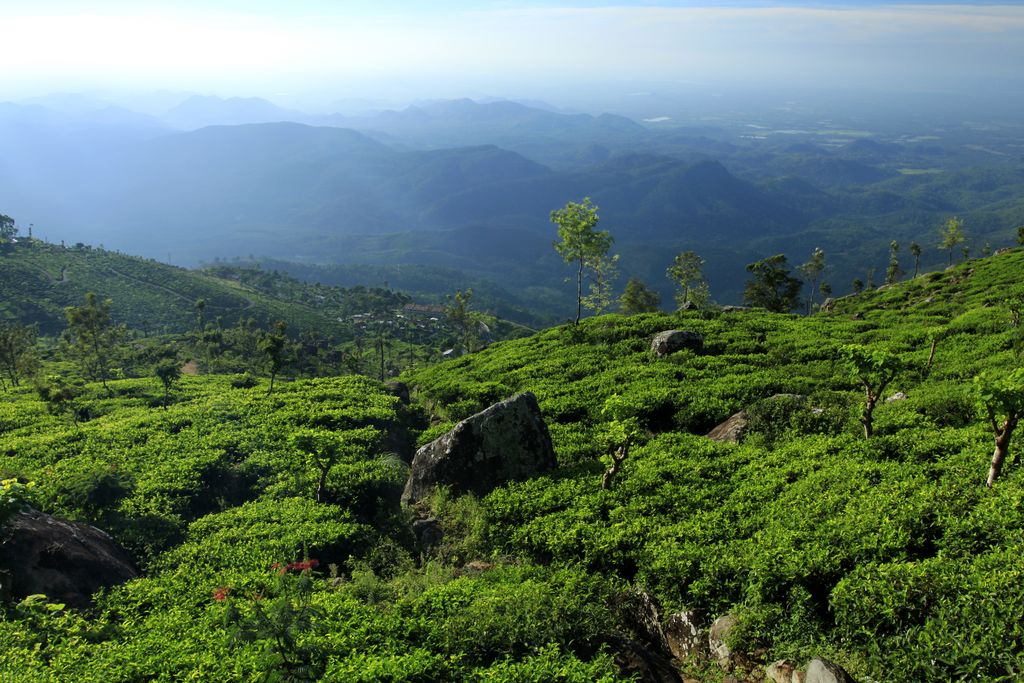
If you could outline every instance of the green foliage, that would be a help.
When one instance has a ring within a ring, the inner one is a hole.
[[[792,311],[796,306],[800,290],[803,284],[800,280],[791,276],[784,254],[778,254],[773,256],[747,265],[746,269],[751,275],[744,291],[744,299],[749,305],[762,307],[772,312],[785,313]]]
[[[326,665],[323,651],[309,644],[306,636],[322,625],[323,611],[311,604],[312,590],[311,571],[319,565],[319,560],[307,559],[285,564],[277,563],[272,568],[277,576],[272,588],[264,594],[253,594],[243,600],[231,597],[230,586],[214,589],[213,600],[227,603],[224,618],[233,641],[256,643],[259,651],[256,666],[266,680],[295,681],[315,681],[321,679]]]
[[[568,202],[565,207],[551,212],[550,219],[558,228],[559,241],[553,246],[566,263],[577,264],[577,310],[575,325],[579,325],[582,305],[586,305],[598,312],[609,305],[610,287],[615,260],[607,255],[613,241],[609,232],[595,230],[599,220],[597,207],[586,196],[581,203]],[[586,298],[583,293],[583,283],[589,272],[591,277],[590,294]]]
[[[906,371],[907,365],[900,357],[883,349],[871,348],[855,344],[847,344],[840,349],[841,355],[848,367],[850,377],[864,388],[865,402],[861,417],[865,438],[871,438],[873,431],[873,412],[884,391],[897,376]]]
[[[258,344],[258,351],[264,355],[265,366],[270,376],[270,382],[267,394],[272,393],[276,376],[284,367],[287,361],[286,354],[287,339],[284,334],[285,324],[278,321],[273,332],[269,332],[263,335]]]
[[[473,293],[472,288],[464,291],[458,289],[445,308],[445,313],[459,332],[461,340],[467,351],[475,351],[479,340],[479,330],[482,319],[481,314],[470,309]]]
[[[488,535],[489,527],[486,510],[478,498],[470,494],[452,498],[446,487],[438,487],[430,500],[430,509],[439,523],[443,535],[440,543],[431,553],[446,564],[458,566],[472,560],[488,558],[490,547]]]
[[[619,300],[622,312],[627,315],[656,312],[660,309],[660,296],[655,292],[649,289],[642,282],[632,277],[628,282]]]
[[[1015,680],[1024,662],[1017,632],[1024,616],[1019,587],[1024,555],[1024,477],[1011,467],[991,490],[979,482],[979,455],[993,443],[993,423],[1002,428],[1022,384],[1009,299],[1024,296],[1024,252],[1013,251],[835,302],[834,312],[796,317],[751,310],[605,315],[489,347],[449,362],[406,373],[414,404],[404,407],[376,381],[354,376],[288,382],[269,395],[235,376],[181,376],[167,411],[150,409],[159,390],[152,377],[79,385],[74,400],[91,418],[74,426],[24,387],[0,394],[0,446],[6,477],[37,481],[33,505],[50,512],[99,524],[128,546],[145,569],[144,576],[98,596],[96,609],[79,613],[34,598],[9,607],[0,621],[0,678],[7,680],[230,680],[247,677],[366,681],[421,680],[619,680],[615,654],[631,632],[624,597],[640,586],[660,603],[663,615],[682,608],[740,616],[735,646],[767,661],[826,655],[863,680]],[[444,433],[454,419],[522,390],[534,391],[552,437],[560,467],[476,497],[436,494],[430,509],[444,535],[430,551],[418,545],[399,499],[414,445]],[[650,337],[666,329],[688,329],[705,337],[702,350],[651,357]],[[719,421],[743,409],[748,427],[740,443],[718,443],[701,436]],[[858,438],[856,419],[868,393],[875,396],[872,439]],[[630,443],[611,487],[596,485],[610,455]],[[686,673],[710,681],[723,674],[697,668]],[[925,372],[933,338],[939,338],[930,372]],[[325,470],[324,497],[317,503],[317,481]],[[302,568],[309,557],[319,559],[318,573]]]
[[[110,314],[111,300],[100,302],[92,292],[86,295],[85,305],[68,307],[65,311],[68,325],[63,337],[68,349],[68,353],[80,366],[83,372],[89,379],[101,381],[106,389],[106,383],[111,371],[111,365],[116,362],[118,353],[126,333],[125,327],[114,324]]]
[[[32,493],[34,486],[34,482],[21,483],[17,478],[0,480],[0,528],[14,515],[27,506],[32,499]]]
[[[36,351],[38,332],[34,326],[28,326],[17,323],[11,323],[0,320],[0,386],[9,381],[12,387],[17,387],[23,379],[30,377],[36,372],[39,362]]]
[[[708,302],[710,293],[708,284],[703,274],[704,259],[691,250],[677,254],[674,258],[673,263],[666,269],[666,274],[675,284],[678,289],[675,300],[678,309],[682,309],[692,304],[698,308],[704,307]]]
[[[0,242],[5,242],[11,239],[17,235],[17,230],[14,219],[9,216],[0,213]]]
[[[901,279],[905,273],[900,266],[898,256],[899,244],[896,240],[890,241],[889,252],[889,260],[886,271],[885,284],[892,284]]]
[[[181,378],[181,372],[179,363],[172,359],[165,359],[158,364],[154,369],[154,374],[160,381],[164,390],[164,407],[166,410],[170,395],[171,387]]]
[[[963,229],[963,221],[955,216],[946,220],[940,231],[940,237],[939,248],[947,250],[949,255],[949,264],[952,265],[952,255],[953,249],[962,244],[966,239]]]
[[[1024,368],[1017,368],[1008,373],[983,373],[975,378],[978,396],[992,423],[1004,422],[1024,415]]]
[[[819,247],[816,247],[809,260],[797,268],[798,272],[804,277],[809,286],[809,294],[807,302],[807,313],[810,314],[814,305],[814,296],[818,289],[818,282],[825,270],[826,265],[825,258],[825,251]]]

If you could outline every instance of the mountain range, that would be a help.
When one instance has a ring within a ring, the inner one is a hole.
[[[663,273],[674,252],[691,248],[704,255],[716,299],[733,303],[741,298],[743,265],[772,253],[787,251],[795,263],[819,245],[831,255],[831,281],[842,284],[874,267],[881,272],[889,240],[932,242],[938,227],[950,214],[966,215],[976,251],[986,242],[1007,241],[1024,216],[1024,167],[1016,157],[990,153],[1006,133],[957,128],[917,136],[849,130],[805,131],[725,123],[697,128],[638,123],[620,116],[565,113],[509,101],[441,101],[356,116],[304,114],[257,98],[226,99],[192,96],[153,116],[89,98],[60,97],[0,106],[0,208],[36,229],[36,236],[97,244],[185,265],[237,257],[324,264],[411,264],[459,270],[507,288],[541,287],[538,301],[562,301],[565,269],[551,248],[550,211],[589,195],[601,210],[601,227],[612,231],[624,275],[644,277],[667,298],[671,294]],[[937,263],[942,254],[928,250],[924,263]]]

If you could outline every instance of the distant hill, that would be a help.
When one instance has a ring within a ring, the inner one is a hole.
[[[568,114],[512,101],[479,102],[468,99],[440,101],[395,111],[391,110],[366,116],[350,117],[338,115],[320,119],[320,123],[353,128],[397,144],[432,149],[472,145],[493,144],[522,154],[545,164],[563,166],[571,164],[582,149],[595,143],[601,143],[619,151],[652,144],[654,135],[646,127],[626,117],[609,114]]]
[[[239,97],[225,98],[210,96],[194,95],[167,111],[161,118],[168,123],[178,128],[189,130],[215,125],[233,125],[303,120],[309,117],[301,112],[284,109],[263,98],[252,97],[244,98]]]
[[[196,302],[201,299],[206,303],[202,315],[208,322],[220,318],[226,326],[250,318],[262,325],[282,320],[295,335],[304,330],[314,330],[324,336],[345,336],[348,329],[324,309],[320,310],[295,296],[280,296],[242,284],[238,281],[81,245],[64,248],[58,245],[22,240],[16,245],[0,245],[0,319],[18,320],[27,324],[37,324],[44,335],[58,334],[65,326],[64,307],[82,304],[88,291],[111,301],[114,321],[148,334],[193,330],[197,324]]]

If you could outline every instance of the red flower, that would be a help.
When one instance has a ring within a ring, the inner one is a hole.
[[[288,570],[293,570],[303,572],[307,572],[313,569],[319,565],[319,561],[315,559],[307,559],[307,560],[290,563],[287,567]]]
[[[230,587],[218,587],[213,590],[213,599],[218,602],[224,601],[228,596],[230,592]]]

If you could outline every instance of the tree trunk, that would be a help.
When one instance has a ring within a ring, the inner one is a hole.
[[[320,477],[319,477],[316,494],[316,503],[323,503],[324,501],[326,490],[326,481],[328,473],[328,469],[321,469]]]
[[[866,439],[871,437],[873,434],[873,411],[877,401],[877,397],[869,395],[867,399],[861,419],[864,429],[864,435]]]
[[[622,464],[628,455],[630,445],[628,441],[618,449],[611,452],[612,462],[612,466],[607,469],[604,474],[602,480],[602,489],[609,490],[616,475],[617,475]]]
[[[574,325],[578,326],[581,318],[582,296],[582,287],[584,267],[584,261],[581,256],[579,263],[578,276],[578,287],[577,312]]]
[[[931,347],[929,357],[925,368],[924,375],[926,379],[930,373],[933,364],[936,351],[937,343],[938,339],[933,339],[931,343]]]
[[[1009,444],[1014,426],[1008,421],[1003,424],[1001,429],[996,436],[995,447],[990,468],[986,482],[986,487],[991,488],[998,477],[1001,471],[1004,462],[1009,452]]]

